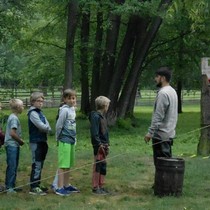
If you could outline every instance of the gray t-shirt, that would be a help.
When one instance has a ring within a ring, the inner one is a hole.
[[[5,146],[11,146],[18,147],[20,146],[18,142],[11,137],[10,134],[11,129],[16,129],[16,132],[19,137],[21,137],[21,127],[20,122],[18,118],[15,114],[11,113],[7,121],[6,131],[5,136]]]

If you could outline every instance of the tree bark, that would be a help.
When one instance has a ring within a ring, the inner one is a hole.
[[[140,47],[139,48],[134,61],[131,68],[132,70],[130,71],[120,97],[119,101],[118,112],[118,117],[122,118],[125,116],[127,108],[129,104],[131,94],[134,87],[135,82],[137,78],[139,78],[141,67],[146,56],[148,50],[158,30],[161,23],[161,18],[159,17],[157,17],[156,21],[153,23],[148,33],[147,34],[144,42],[142,42],[142,46]]]
[[[138,79],[141,73],[141,68],[148,51],[155,37],[162,22],[162,18],[157,16],[151,25],[144,39],[142,43],[141,41],[141,46],[137,51],[136,56],[134,62],[131,67],[132,71],[130,71],[121,94],[119,101],[118,112],[118,116],[119,118],[123,118],[126,114],[126,109],[127,111],[129,104],[131,94],[132,96],[132,91],[134,87],[136,79]],[[159,7],[159,10],[165,10],[172,0],[162,0]]]
[[[73,87],[72,80],[72,76],[74,68],[74,41],[77,25],[79,14],[79,4],[77,0],[70,0],[67,6],[68,11],[67,30],[66,47],[65,66],[64,85],[64,89]]]
[[[89,68],[88,59],[88,51],[89,35],[90,17],[90,12],[88,11],[86,11],[82,16],[81,36],[81,57],[80,61],[81,71],[81,112],[85,114],[86,114],[90,111],[89,92],[89,86],[88,73],[89,73],[88,66]]]
[[[133,46],[135,38],[135,28],[138,19],[137,16],[131,16],[129,20],[125,36],[115,65],[115,70],[111,78],[111,79],[108,96],[111,100],[111,102],[108,114],[108,120],[110,124],[111,124],[115,123],[117,114],[116,113],[117,103],[121,88],[123,84],[125,77],[126,70],[128,65],[131,54],[132,54]]]
[[[102,54],[102,48],[101,50],[103,35],[103,28],[101,27],[103,23],[103,14],[100,8],[97,14],[97,27],[96,31],[94,51],[93,60],[92,76],[91,89],[91,109],[94,109],[95,107],[95,98],[99,95],[100,75],[101,60]]]
[[[177,82],[177,90],[178,104],[178,113],[182,113],[182,82],[183,81],[179,80]]]
[[[210,154],[210,113],[209,109],[210,105],[210,87],[208,79],[206,75],[202,75],[202,81],[201,100],[201,126],[200,137],[197,149],[197,154],[200,155],[205,155],[205,156]]]
[[[100,89],[100,94],[103,95],[107,95],[109,91],[109,88],[110,84],[106,81],[109,81],[112,76],[114,71],[114,67],[116,54],[117,42],[119,37],[120,19],[121,21],[120,15],[114,14],[113,15],[112,10],[109,15],[110,26],[107,31],[106,41],[106,45],[104,54],[103,59],[103,64],[100,82],[101,80]],[[120,4],[124,3],[125,0],[116,0],[115,2],[118,4]]]

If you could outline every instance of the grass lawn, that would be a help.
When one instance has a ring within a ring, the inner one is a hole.
[[[136,122],[135,128],[122,123],[117,127],[110,128],[110,137],[111,143],[110,154],[108,160],[108,173],[106,179],[106,185],[109,190],[113,192],[113,195],[103,196],[95,196],[91,192],[92,150],[89,135],[89,123],[87,119],[78,114],[77,121],[77,126],[78,140],[76,154],[76,164],[72,171],[71,183],[81,189],[81,193],[71,195],[68,197],[61,197],[56,195],[51,191],[45,196],[33,196],[28,194],[29,188],[28,184],[31,164],[31,157],[28,144],[25,144],[21,149],[20,161],[17,179],[17,185],[22,187],[23,191],[15,195],[0,194],[0,209],[14,209],[18,210],[27,209],[33,210],[50,209],[58,209],[93,210],[97,209],[108,210],[182,210],[210,210],[210,201],[209,197],[210,189],[210,166],[210,158],[195,157],[199,138],[200,111],[198,106],[188,106],[183,107],[183,113],[179,115],[179,119],[177,127],[177,137],[174,142],[173,153],[174,157],[180,157],[185,159],[185,171],[183,193],[182,197],[165,197],[161,198],[154,196],[151,187],[154,181],[154,174],[155,170],[153,164],[151,144],[145,144],[143,139],[151,120],[151,115],[152,107],[139,107],[135,108]],[[42,176],[42,184],[49,187],[51,185],[57,166],[57,150],[54,136],[49,136],[49,149]],[[2,147],[0,157],[0,183],[3,184],[5,175],[5,152]],[[25,142],[28,142],[28,135],[26,113],[25,111],[20,117]],[[52,126],[54,128],[57,109],[45,109],[44,111]]]

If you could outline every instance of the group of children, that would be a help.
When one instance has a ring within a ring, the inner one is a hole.
[[[69,184],[70,168],[74,165],[75,159],[76,131],[76,114],[75,110],[76,104],[76,92],[71,89],[65,89],[63,93],[62,103],[59,109],[57,118],[56,119],[56,138],[58,145],[58,168],[52,186],[55,194],[62,196],[70,195],[73,192],[80,192],[77,188]],[[48,189],[41,186],[41,174],[45,159],[48,151],[47,136],[51,131],[51,126],[42,111],[44,97],[43,93],[37,92],[31,93],[30,101],[31,105],[27,113],[28,117],[29,141],[32,158],[31,172],[30,177],[30,189],[29,194],[36,195],[46,195]],[[106,157],[109,151],[109,139],[106,119],[105,115],[109,107],[110,101],[106,96],[100,96],[95,99],[96,111],[92,111],[89,117],[90,123],[91,141],[93,148],[94,159],[92,179],[92,192],[95,194],[107,194],[108,192],[104,188],[104,178],[106,174]],[[5,183],[6,193],[17,193],[18,188],[15,187],[19,159],[20,147],[23,146],[25,141],[21,137],[21,125],[18,116],[24,109],[23,102],[19,99],[11,99],[10,102],[11,113],[7,121],[4,143],[6,151],[6,159],[7,163]]]

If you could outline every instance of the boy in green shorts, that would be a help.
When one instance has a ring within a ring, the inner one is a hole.
[[[59,113],[56,125],[56,138],[58,142],[58,177],[57,188],[55,191],[56,194],[62,196],[66,196],[68,195],[72,192],[79,192],[79,190],[75,187],[69,184],[70,168],[74,165],[75,155],[76,132],[76,123],[75,119],[76,115],[75,109],[76,103],[76,93],[75,91],[70,89],[66,89],[63,94],[63,104],[59,109]]]

